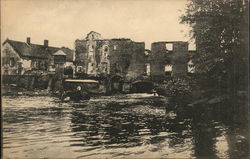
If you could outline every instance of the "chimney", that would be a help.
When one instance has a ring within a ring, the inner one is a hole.
[[[44,40],[44,46],[47,47],[48,47],[49,40],[48,42],[48,40]]]
[[[26,43],[30,45],[30,37],[27,37],[26,42]]]

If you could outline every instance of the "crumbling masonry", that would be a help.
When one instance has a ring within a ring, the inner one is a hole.
[[[136,78],[141,75],[145,72],[144,67],[145,56],[144,52],[145,46],[144,42],[135,42],[129,39],[102,39],[100,34],[92,31],[88,34],[86,38],[82,40],[76,40],[75,45],[77,72],[81,72],[92,76],[105,75],[117,75],[122,77],[131,78]]]
[[[145,50],[145,42],[135,42],[130,39],[103,39],[99,33],[91,31],[84,40],[75,40],[75,53],[76,72],[86,74],[90,76],[111,75],[116,75],[122,78],[127,79],[137,79],[138,77],[147,76],[154,80],[164,78],[167,76],[186,76],[188,72],[190,73],[194,73],[194,66],[191,58],[195,51],[188,51],[188,43],[183,41],[161,42],[154,42],[151,46],[151,50]]]

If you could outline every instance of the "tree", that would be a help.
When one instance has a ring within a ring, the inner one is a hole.
[[[195,59],[196,67],[197,72],[201,74],[205,77],[202,84],[207,83],[210,88],[224,88],[222,93],[227,93],[236,98],[237,91],[241,90],[247,86],[248,64],[248,0],[189,0],[186,9],[185,15],[181,16],[181,23],[190,25],[192,29],[191,34],[195,40],[198,54]]]

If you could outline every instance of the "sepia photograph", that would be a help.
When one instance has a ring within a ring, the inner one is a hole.
[[[115,158],[132,159],[241,159],[250,158],[249,148],[250,144],[249,95],[249,0],[0,0],[1,18],[1,108],[2,112],[1,117],[2,130],[1,137],[1,158],[6,159],[83,159],[88,158],[111,159]]]

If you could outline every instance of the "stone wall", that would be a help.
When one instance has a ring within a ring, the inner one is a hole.
[[[151,54],[150,59],[151,57],[150,66],[150,73],[152,77],[160,77],[165,75],[164,68],[165,63],[167,59],[167,54],[165,44],[165,42],[158,42],[156,43],[152,43],[151,46]]]
[[[129,39],[106,39],[102,40],[98,39],[97,40],[93,39],[87,40],[75,40],[76,59],[76,63],[77,67],[81,66],[86,74],[95,76],[102,75],[117,75],[122,77],[126,77],[127,75],[131,78],[135,78],[145,73],[145,56],[144,52],[145,48],[145,43],[140,43],[134,42]]]
[[[179,41],[175,42],[158,42],[152,43],[151,47],[150,64],[151,71],[150,73],[153,79],[154,78],[164,78],[165,74],[165,65],[172,65],[172,70],[171,75],[174,76],[185,76],[187,73],[188,52],[188,43],[186,42],[182,42]],[[172,50],[168,50],[166,47],[166,44],[172,44]]]
[[[130,78],[135,79],[141,76],[147,75],[146,74],[146,56],[144,52],[145,48],[145,43],[143,42],[134,42],[133,45],[133,50],[130,67],[129,66],[128,72],[126,76]]]
[[[131,64],[132,52],[133,52],[132,47],[133,49],[133,43],[131,40],[123,39],[117,39],[115,40],[111,40],[110,43],[110,74],[116,74],[125,77],[125,76],[127,73],[128,69]]]
[[[31,90],[35,88],[40,89],[47,89],[49,80],[49,76],[47,75],[42,75],[38,76],[34,75],[2,75],[2,84],[5,85],[13,85],[17,87],[15,88],[20,88],[31,89]]]
[[[87,51],[88,53],[87,46],[87,41],[85,40],[76,40],[75,43],[75,60],[76,68],[76,72],[81,73],[87,73],[87,68],[88,56]]]
[[[188,55],[188,43],[186,42],[177,42],[173,43],[173,53],[171,57],[172,65],[173,63],[172,75],[175,76],[185,76],[187,75],[187,71]]]
[[[91,32],[88,36],[89,38],[85,40],[76,40],[75,44],[76,56],[76,65],[82,67],[84,73],[90,75],[96,76],[103,75],[116,75],[122,77],[127,80],[129,79],[135,80],[139,77],[145,76],[146,75],[152,77],[152,79],[164,79],[168,76],[186,76],[188,69],[188,63],[190,55],[188,49],[188,43],[181,41],[172,41],[156,42],[152,43],[150,53],[145,53],[145,42],[135,42],[130,39],[120,38],[122,39],[100,39],[90,38],[92,34],[97,34],[99,37],[99,33]],[[146,71],[147,65],[150,72]],[[166,68],[171,69],[166,72]],[[170,44],[171,46],[167,45]]]

